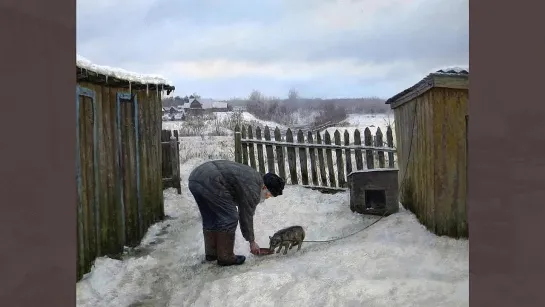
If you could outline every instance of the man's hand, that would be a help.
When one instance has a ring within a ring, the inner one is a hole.
[[[259,255],[260,253],[260,248],[258,244],[254,241],[250,242],[250,249],[251,253],[255,255]]]

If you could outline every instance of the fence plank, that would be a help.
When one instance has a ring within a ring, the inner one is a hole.
[[[97,229],[95,211],[96,201],[94,195],[96,180],[95,182],[94,170],[95,166],[94,161],[94,143],[93,132],[95,123],[94,120],[94,109],[93,107],[94,101],[89,97],[80,96],[80,118],[79,122],[80,126],[80,145],[81,169],[82,199],[83,206],[84,228],[85,248],[86,252],[86,271],[90,270],[93,260],[98,256],[97,245]]]
[[[311,147],[309,147],[309,155],[311,167],[311,172],[312,182],[314,186],[318,186],[318,181],[316,163],[315,148]],[[307,141],[310,145],[311,144],[313,143],[313,139],[312,132],[308,130],[307,137]]]
[[[344,172],[343,151],[342,149],[336,149],[336,158],[337,168],[339,187],[343,187],[342,188],[346,187],[346,180]],[[341,140],[340,133],[337,129],[334,134],[334,140],[335,144],[340,146],[341,144]]]
[[[248,145],[247,143],[243,143],[241,144],[242,158],[242,163],[246,165],[248,165]],[[246,139],[247,138],[246,131],[247,128],[245,126],[241,126],[241,137],[242,139]]]
[[[169,161],[170,159],[169,150],[169,145],[164,143],[169,141],[168,135],[169,131],[167,130],[162,130],[161,133],[161,145],[162,167],[162,177],[165,178],[170,178],[170,172],[171,170],[168,166],[170,165]]]
[[[363,170],[364,166],[363,165],[363,159],[362,150],[360,149],[355,149],[355,153],[356,169],[359,170]],[[354,143],[356,146],[361,145],[361,135],[359,130],[357,128],[354,133]]]
[[[263,145],[258,143],[257,145],[258,161],[259,172],[263,174],[265,173],[264,156],[263,149]],[[256,139],[258,140],[262,140],[261,129],[260,127],[256,127]]]
[[[299,158],[300,162],[301,174],[302,183],[303,185],[307,185],[309,184],[307,159],[306,148],[300,146],[299,151]],[[297,135],[297,139],[298,143],[303,144],[305,143],[303,131],[299,130]]]
[[[373,150],[366,150],[366,159],[367,169],[374,169],[374,161]],[[366,146],[372,146],[373,140],[373,138],[370,130],[367,126],[364,131],[364,142]]]
[[[328,167],[328,173],[329,177],[330,187],[336,187],[336,180],[335,176],[333,160],[332,155],[332,151],[330,148],[326,148],[326,159]],[[328,131],[326,131],[325,134],[325,144],[330,146],[331,142],[331,137]]]
[[[179,132],[178,130],[174,130],[174,135],[176,143],[176,155],[171,157],[171,162],[176,164],[176,170],[177,170],[175,182],[176,182],[175,188],[177,189],[177,193],[181,195],[181,178],[179,162],[180,162],[179,157],[180,148],[179,136]]]
[[[172,165],[171,163],[172,173],[176,175],[172,176],[173,181],[178,182],[179,185],[180,180],[179,175],[178,175],[180,171],[179,168],[179,164],[175,161],[179,161],[178,154],[179,156],[179,152],[177,149],[177,140],[173,135],[170,140],[170,154],[173,160],[173,161]]]
[[[253,143],[249,143],[248,145],[249,153],[250,166],[254,169],[257,170],[255,154],[254,148],[254,144]],[[248,139],[253,139],[253,129],[251,125],[249,125],[248,128]]]
[[[326,167],[324,159],[323,150],[322,148],[318,148],[317,151],[319,164],[320,174],[321,181],[323,186],[328,186],[327,178],[326,173]],[[319,131],[317,131],[316,134],[316,143],[318,144],[322,144],[322,140],[321,135]]]
[[[288,147],[287,149],[288,161],[289,170],[290,174],[291,184],[298,184],[297,170],[296,167],[296,157],[295,148],[293,147]],[[291,143],[293,143],[293,135],[291,129],[288,128],[287,132],[286,133],[286,142]]]
[[[242,153],[241,132],[240,126],[237,123],[235,126],[235,135],[234,133],[235,139],[235,161],[239,163],[243,162],[242,161]]]
[[[387,145],[389,148],[393,148],[394,147],[393,138],[393,134],[391,126],[388,126],[386,135],[387,141]],[[394,153],[392,152],[388,152],[388,160],[389,168],[394,168]]]
[[[352,171],[352,158],[351,151],[348,147],[346,150],[345,148],[346,166],[346,175],[348,176]],[[344,135],[344,145],[346,146],[350,145],[350,139],[348,130],[345,130]]]
[[[286,178],[285,165],[284,154],[284,150],[282,146],[276,146],[276,154],[279,171],[279,176],[284,179]],[[276,127],[274,132],[275,140],[281,140],[281,135],[280,128]]]
[[[376,145],[377,147],[381,147],[384,146],[383,137],[383,136],[382,132],[380,128],[377,128],[376,137]],[[378,158],[379,168],[385,168],[385,153],[386,152],[378,150],[377,153]]]
[[[273,147],[272,145],[266,145],[267,162],[268,168],[268,172],[276,174],[274,158],[274,154]],[[271,141],[270,127],[266,126],[265,127],[264,136],[266,141]]]

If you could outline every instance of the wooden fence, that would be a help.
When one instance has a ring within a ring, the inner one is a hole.
[[[177,189],[177,193],[181,195],[181,184],[179,152],[179,134],[177,130],[162,130],[161,135],[162,157],[162,173],[163,189],[172,187]]]
[[[347,186],[347,177],[353,170],[373,169],[377,166],[381,168],[394,168],[396,164],[394,157],[395,153],[391,126],[387,128],[385,142],[382,130],[378,129],[374,138],[369,128],[365,128],[363,144],[360,131],[356,129],[351,140],[349,131],[345,130],[341,140],[341,133],[337,129],[333,134],[333,143],[329,132],[325,130],[323,140],[321,132],[313,133],[309,131],[305,134],[302,130],[298,130],[295,143],[293,132],[289,128],[284,137],[277,126],[272,136],[269,127],[265,127],[263,135],[260,126],[254,129],[250,126],[241,128],[237,125],[235,129],[235,161],[248,165],[262,173],[270,172],[275,173],[286,179],[287,184],[297,184],[321,190],[344,190]]]

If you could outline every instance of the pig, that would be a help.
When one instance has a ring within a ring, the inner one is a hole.
[[[279,253],[283,247],[285,248],[283,254],[286,255],[289,247],[290,251],[293,247],[297,245],[298,247],[297,251],[300,251],[302,243],[305,237],[305,233],[304,229],[300,226],[292,226],[280,230],[275,233],[272,237],[269,236],[270,241],[270,245],[269,250],[274,253],[274,249],[278,247],[277,253]]]

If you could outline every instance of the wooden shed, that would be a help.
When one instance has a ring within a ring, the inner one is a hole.
[[[96,65],[79,56],[76,60],[76,75],[77,79],[76,96],[76,135],[77,193],[78,279],[89,270],[96,257],[106,255],[114,256],[122,253],[124,246],[137,246],[150,225],[162,219],[164,215],[161,170],[161,149],[162,109],[161,97],[164,91],[169,93],[175,89],[170,82],[159,76],[143,75],[109,67]]]
[[[447,235],[453,237],[468,237],[467,206],[466,198],[467,192],[467,140],[469,71],[458,68],[440,70],[427,76],[421,81],[386,101],[394,111],[397,151],[399,171],[400,200],[404,207],[413,212],[428,229],[438,235]]]

